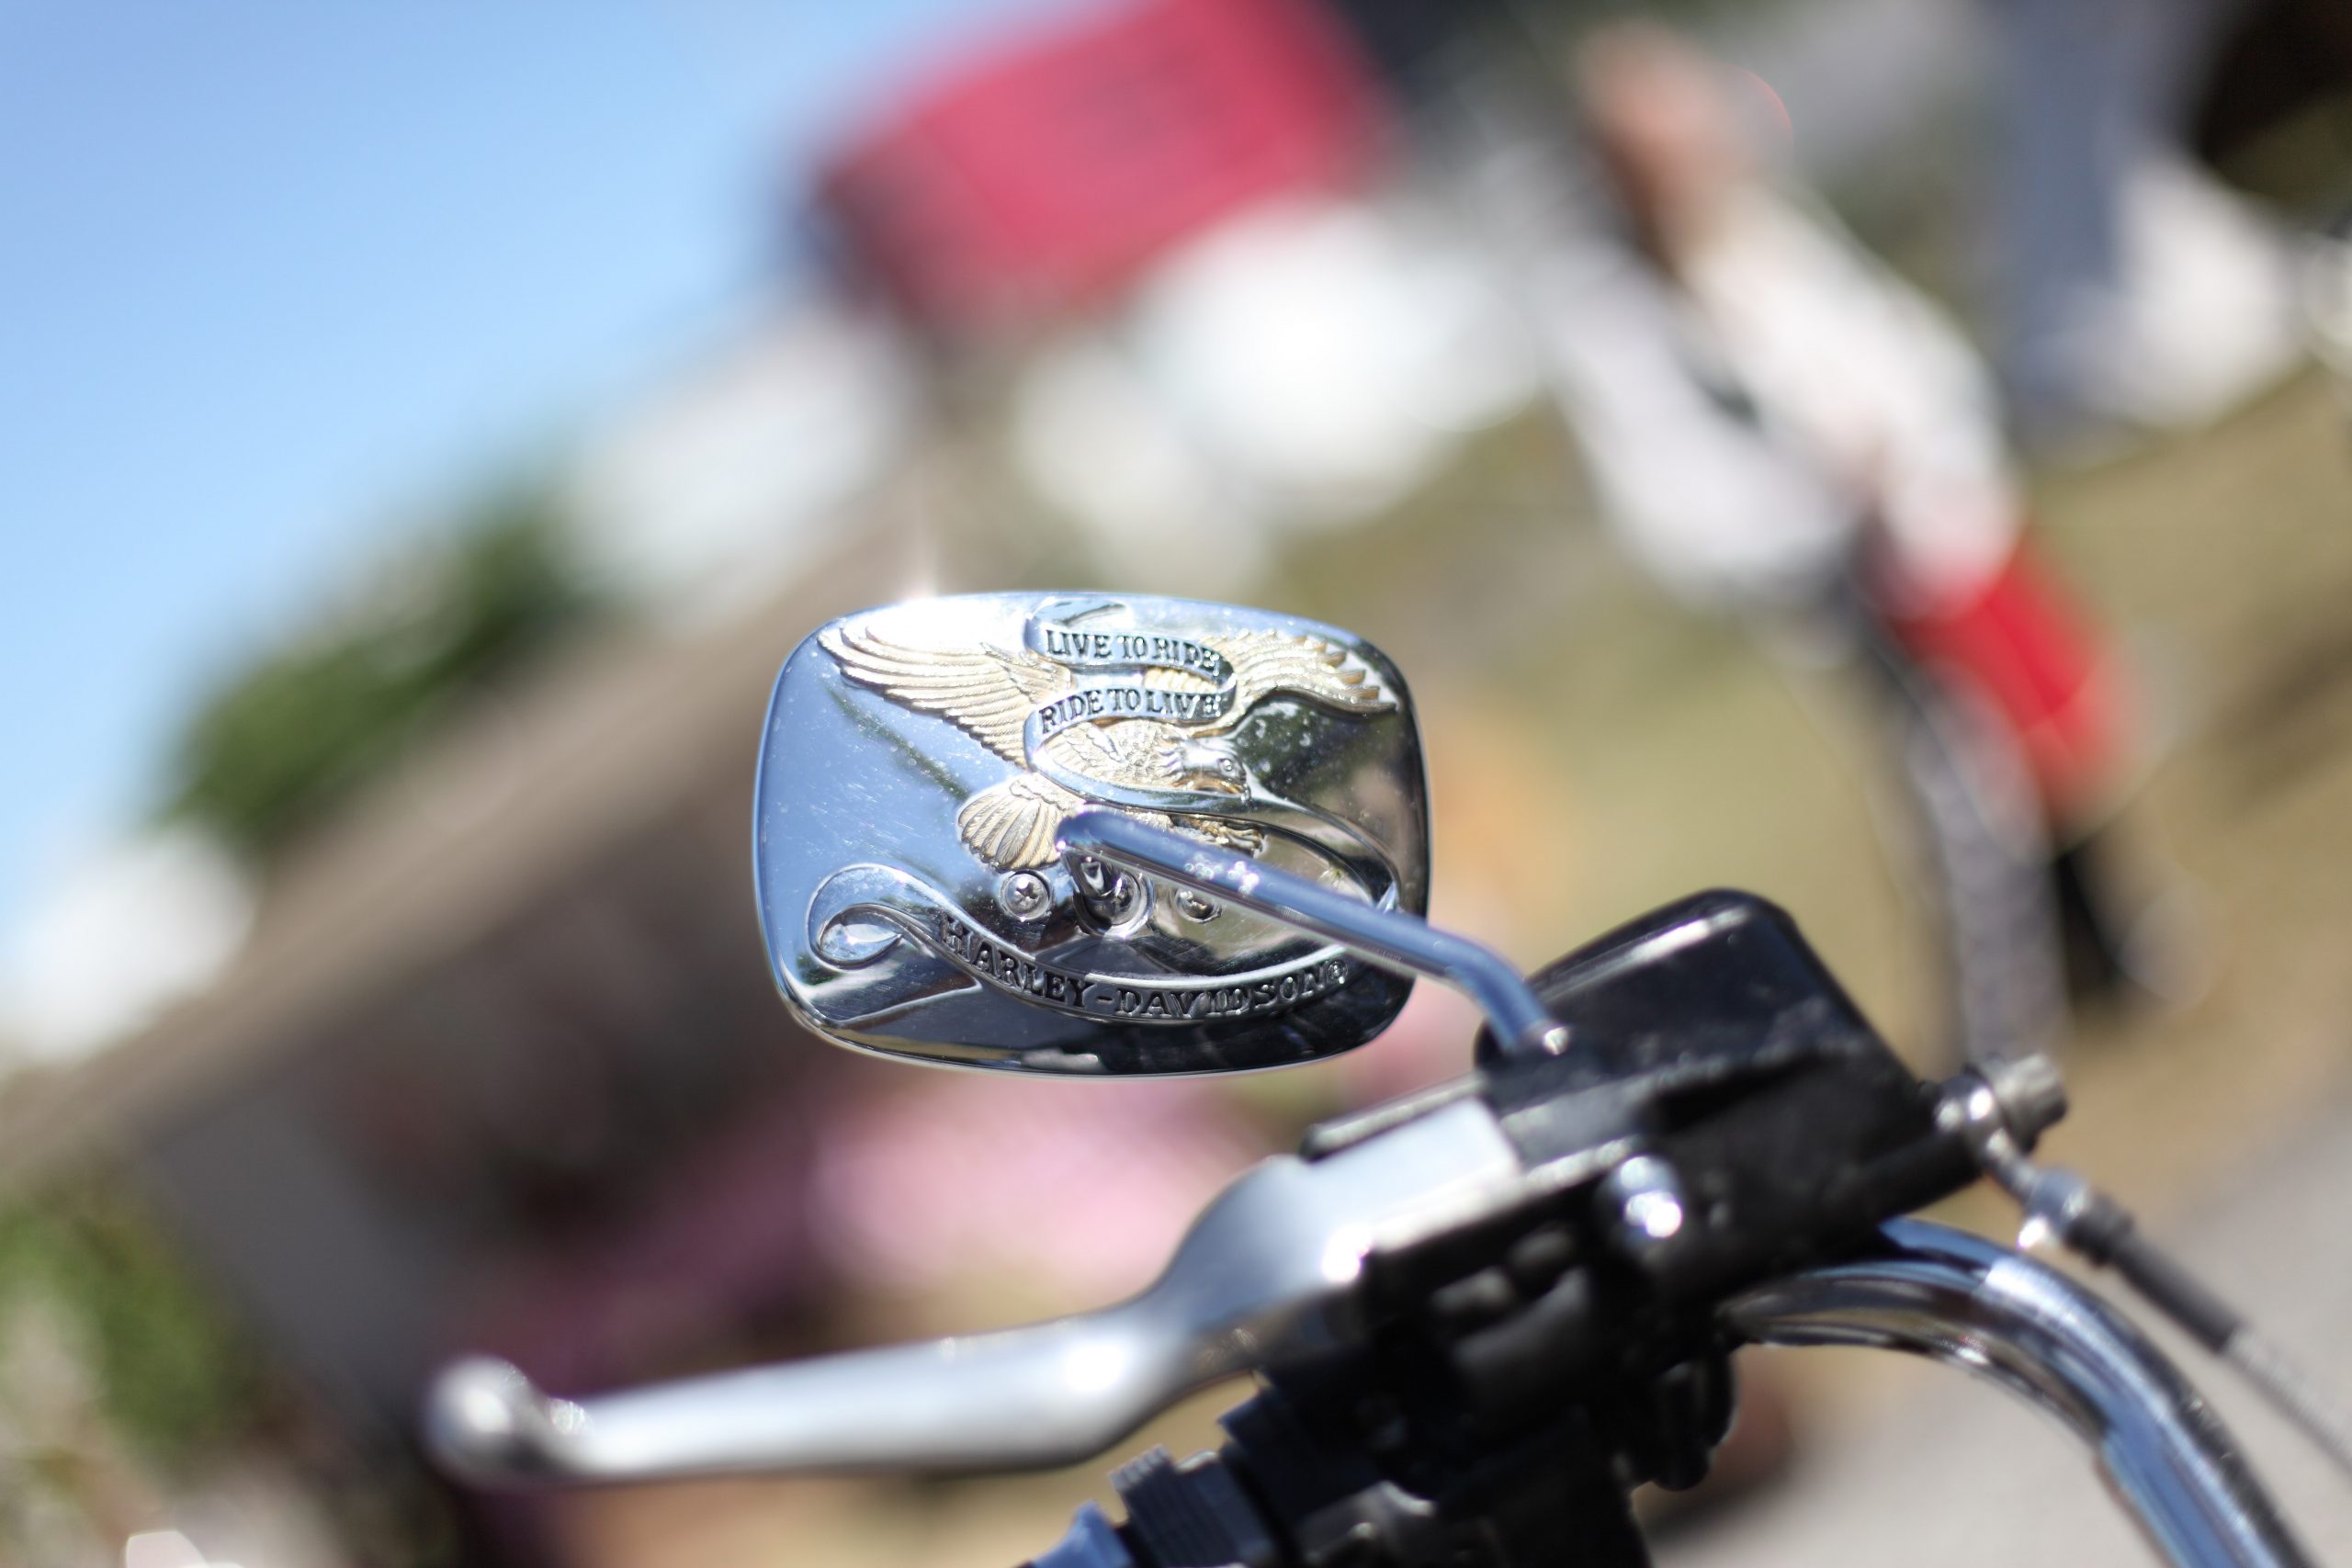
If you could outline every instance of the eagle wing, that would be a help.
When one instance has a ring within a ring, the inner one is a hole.
[[[1040,774],[1028,772],[975,794],[957,813],[957,828],[966,844],[983,863],[998,870],[1025,869],[1047,864],[1057,858],[1058,831],[1065,816],[1087,804],[1082,798]]]
[[[1222,719],[1203,728],[1215,732],[1237,726],[1261,698],[1277,692],[1294,693],[1345,713],[1374,713],[1396,707],[1396,698],[1383,688],[1370,666],[1347,649],[1321,637],[1264,630],[1238,634],[1220,640],[1219,648],[1234,667],[1237,688],[1236,699]]]
[[[1026,766],[1022,728],[1035,708],[1076,689],[1070,670],[1023,649],[1008,651],[981,648],[941,649],[896,643],[867,626],[835,626],[820,633],[820,643],[849,677],[911,707],[947,717],[1009,761]]]

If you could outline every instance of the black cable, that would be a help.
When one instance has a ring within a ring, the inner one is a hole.
[[[2352,1474],[2352,1417],[2278,1344],[2264,1336],[2239,1312],[2141,1231],[2130,1211],[2074,1172],[2038,1167],[2013,1155],[1994,1174],[2024,1207],[2029,1217],[2095,1267],[2111,1267],[2147,1302],[2208,1350],[2226,1361],[2346,1474]]]

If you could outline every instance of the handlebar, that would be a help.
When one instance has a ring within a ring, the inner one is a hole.
[[[2029,1257],[1966,1233],[1926,1222],[1897,1220],[1883,1227],[1884,1248],[1874,1256],[1810,1271],[1747,1292],[1724,1305],[1724,1319],[1751,1341],[1772,1345],[1864,1347],[1921,1355],[1973,1373],[2052,1416],[2092,1449],[2115,1494],[2159,1551],[2179,1568],[2305,1568],[2310,1560],[2218,1418],[2174,1365],[2131,1323],[2087,1289]]]
[[[1204,1213],[1157,1282],[1125,1303],[1044,1325],[694,1379],[581,1402],[548,1397],[503,1362],[468,1361],[444,1377],[429,1406],[428,1433],[444,1461],[476,1480],[503,1484],[622,1481],[777,1471],[1000,1471],[1062,1466],[1098,1453],[1176,1400],[1210,1382],[1310,1354],[1349,1332],[1343,1318],[1366,1258],[1498,1211],[1520,1194],[1526,1173],[1486,1106],[1465,1099],[1317,1161],[1282,1157],[1255,1167]],[[1769,1345],[1865,1347],[1922,1355],[1971,1371],[2053,1416],[2092,1448],[2120,1499],[2176,1568],[2307,1568],[2310,1561],[2223,1427],[2179,1372],[2131,1323],[2067,1277],[2007,1248],[1938,1224],[1898,1219],[1883,1227],[1881,1246],[1848,1261],[1802,1271],[1731,1296],[1719,1316],[1742,1339]],[[1041,1563],[1142,1568],[1098,1510]]]
[[[1180,1561],[1306,1562],[1295,1528],[1393,1541],[1364,1562],[1429,1562],[1452,1497],[1476,1514],[1464,1560],[1513,1565],[1572,1555],[1602,1566],[1642,1560],[1623,1497],[1632,1481],[1696,1476],[1727,1420],[1726,1341],[1898,1348],[1965,1366],[2054,1415],[2094,1448],[2121,1498],[2177,1568],[2306,1568],[2307,1558],[2202,1400],[2138,1332],[2084,1289],[2012,1250],[1904,1218],[1990,1168],[2017,1170],[2064,1099],[2046,1065],[1997,1063],[1925,1086],[1890,1054],[1777,910],[1741,895],[1702,894],[1620,929],[1525,982],[1498,982],[1498,960],[1403,917],[1082,812],[1070,832],[1090,854],[1254,904],[1400,968],[1471,983],[1495,1024],[1470,1076],[1316,1129],[1301,1155],[1261,1161],[1204,1211],[1157,1281],[1124,1303],[1043,1325],[709,1376],[580,1401],[548,1397],[504,1362],[472,1360],[450,1371],[427,1402],[426,1437],[447,1467],[490,1484],[632,1481],[781,1471],[996,1472],[1058,1467],[1099,1452],[1191,1392],[1240,1373],[1263,1373],[1265,1390],[1228,1417],[1226,1449],[1179,1467],[1160,1457],[1120,1473],[1125,1526],[1091,1511],[1041,1563],[1056,1568],[1170,1568],[1154,1536],[1166,1524],[1192,1541]],[[1257,1542],[1246,1552],[1190,1556],[1210,1525]],[[1671,1040],[1654,1032],[1662,1006],[1678,1024]]]
[[[1353,1287],[1368,1258],[1499,1211],[1521,1194],[1526,1172],[1486,1105],[1466,1099],[1318,1160],[1269,1159],[1238,1180],[1195,1224],[1159,1280],[1128,1303],[1039,1325],[709,1376],[580,1402],[548,1397],[504,1362],[469,1360],[444,1376],[428,1406],[427,1433],[445,1463],[475,1480],[500,1484],[628,1481],[780,1471],[999,1471],[1058,1467],[1098,1453],[1176,1400],[1211,1382],[1306,1355],[1346,1336]],[[2075,1281],[2017,1252],[1941,1225],[1900,1219],[1884,1225],[1878,1249],[1745,1291],[1723,1303],[1720,1320],[1747,1341],[1778,1346],[1857,1346],[1923,1355],[1973,1371],[2053,1416],[2093,1449],[2120,1499],[2175,1568],[2308,1568],[2310,1561],[2219,1421],[2173,1365],[2126,1320]],[[1098,1510],[1038,1562],[1063,1568],[1144,1568]]]
[[[2052,1415],[2092,1448],[2118,1498],[2157,1550],[2177,1568],[2307,1568],[2311,1561],[2211,1411],[2168,1360],[2129,1322],[2073,1280],[2007,1248],[1939,1224],[1902,1219],[1883,1227],[1881,1247],[1857,1260],[1802,1272],[1735,1297],[1722,1310],[1724,1322],[1751,1342],[1789,1347],[1848,1346],[1916,1353],[1970,1371]],[[1162,1568],[1089,1503],[1061,1542],[1035,1560],[1033,1568]]]

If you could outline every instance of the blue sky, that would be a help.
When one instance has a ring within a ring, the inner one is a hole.
[[[287,626],[436,501],[518,461],[739,320],[780,282],[786,229],[778,199],[797,160],[908,70],[1010,17],[1086,0],[899,0],[763,5],[738,0],[488,6],[434,0],[379,7],[241,0],[13,0],[0,10],[0,698],[13,740],[0,779],[0,937],[46,876],[152,799],[172,724],[217,673]]]

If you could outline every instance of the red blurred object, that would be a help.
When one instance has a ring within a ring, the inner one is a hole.
[[[819,199],[857,255],[917,321],[951,335],[1002,326],[1078,307],[1114,292],[1170,245],[1243,205],[1290,190],[1346,186],[1361,174],[1370,152],[1377,103],[1370,75],[1334,25],[1306,0],[1143,0],[1084,17],[939,74],[831,161],[820,175]]]
[[[2021,547],[1975,594],[1925,614],[1889,615],[1889,626],[1899,643],[1923,665],[1942,667],[1986,698],[2016,735],[2052,822],[2080,826],[2094,817],[2123,772],[2126,725],[2120,687],[2088,620],[2031,554]]]

